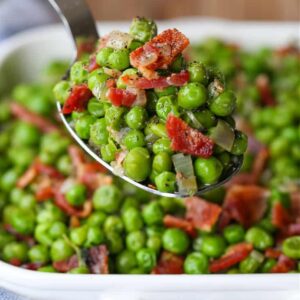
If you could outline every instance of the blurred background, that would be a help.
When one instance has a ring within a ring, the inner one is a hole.
[[[252,20],[285,21],[300,21],[300,0],[108,0],[86,0],[90,6],[96,19],[99,20],[129,20],[134,16],[145,16],[158,20],[171,18],[191,16],[221,18],[233,20]],[[19,31],[39,25],[51,23],[59,21],[55,13],[48,3],[48,0],[0,0],[0,40]]]

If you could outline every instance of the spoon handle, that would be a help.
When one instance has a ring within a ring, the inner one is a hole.
[[[65,26],[70,32],[73,38],[74,43],[77,50],[77,53],[80,52],[80,47],[82,44],[82,38],[87,39],[90,43],[95,42],[99,37],[94,19],[85,1],[86,0],[49,0],[49,1],[56,11],[60,17]]]

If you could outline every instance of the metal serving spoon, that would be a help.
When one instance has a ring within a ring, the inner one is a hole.
[[[59,15],[65,26],[69,31],[72,37],[78,54],[81,38],[87,38],[91,41],[97,41],[99,38],[95,22],[89,9],[85,1],[83,0],[49,0],[52,5]],[[118,174],[115,174],[113,167],[98,156],[96,152],[77,135],[66,119],[61,109],[61,105],[57,100],[57,107],[60,117],[68,131],[77,143],[91,156],[98,162],[110,171],[124,180],[146,191],[160,196],[171,197],[185,197],[190,195],[179,194],[178,192],[172,193],[161,192],[146,185],[135,181],[126,176]],[[201,186],[195,195],[200,195],[216,188],[222,185],[226,182],[240,170],[243,160],[243,156],[237,156],[233,162],[232,166],[225,172],[217,183],[208,185]],[[65,77],[68,77],[69,73],[68,71]]]

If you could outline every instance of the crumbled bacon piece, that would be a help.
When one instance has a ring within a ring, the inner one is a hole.
[[[279,258],[282,253],[280,250],[271,248],[267,248],[269,249],[266,249],[265,254],[264,252],[265,257],[270,258],[276,259]]]
[[[160,68],[165,68],[172,63],[176,56],[182,52],[189,44],[189,40],[180,32],[176,29],[169,29],[164,31],[145,44],[141,47],[133,51],[130,55],[130,59],[131,65],[139,69],[145,75],[147,75],[147,70],[151,71],[156,70]]]
[[[33,163],[25,172],[18,180],[16,184],[18,188],[20,188],[22,189],[29,185],[36,177],[38,175],[37,171],[35,167],[35,163]]]
[[[272,267],[271,272],[272,273],[286,273],[290,271],[295,269],[296,263],[296,261],[282,254],[281,254],[278,260],[276,265]]]
[[[89,87],[85,84],[80,84],[72,87],[70,94],[65,103],[62,110],[63,114],[69,114],[73,112],[74,111],[80,112],[84,110],[85,110],[86,107],[89,99],[92,97],[92,92],[87,88]]]
[[[122,106],[131,107],[134,102],[136,99],[136,95],[129,91],[128,90],[111,87],[112,88],[109,88],[106,95],[113,105],[118,106]]]
[[[170,215],[165,215],[163,222],[166,227],[173,227],[178,228],[183,230],[192,237],[196,237],[197,236],[197,232],[194,227],[191,221],[190,221],[180,218]]]
[[[37,270],[41,267],[43,266],[43,264],[38,262],[32,262],[30,263],[22,264],[21,267],[22,268],[24,269],[36,271]]]
[[[190,197],[185,199],[186,211],[186,219],[192,222],[195,228],[202,230],[209,231],[214,225],[216,223],[221,212],[221,207],[216,204],[211,203],[202,199],[198,197]]]
[[[256,85],[260,94],[260,96],[262,103],[263,104],[267,106],[272,106],[276,105],[276,102],[272,94],[272,91],[270,85],[269,78],[264,74],[260,75],[259,75],[256,80]]]
[[[266,210],[267,206],[267,198],[266,200],[267,193],[266,189],[255,185],[234,185],[229,188],[225,197],[221,219],[222,226],[226,226],[232,219],[238,222],[244,226],[249,227],[259,221],[263,216]],[[225,222],[223,218],[227,219]]]
[[[88,252],[87,263],[91,272],[94,274],[108,274],[109,272],[109,268],[108,263],[109,253],[106,246],[104,245],[101,245],[90,248]]]
[[[284,208],[282,204],[278,201],[279,202],[275,202],[272,206],[271,213],[271,223],[277,228],[284,229],[291,221],[291,219],[288,211]]]
[[[54,197],[55,193],[52,185],[50,183],[49,185],[39,186],[38,187],[35,193],[35,197],[37,200],[38,201],[42,201],[47,200]]]
[[[171,140],[171,146],[173,150],[200,157],[207,158],[211,156],[213,152],[213,147],[214,143],[210,138],[204,135],[199,131],[190,127],[181,119],[175,116],[170,114],[167,119],[166,128],[168,136]]]
[[[31,124],[35,126],[43,132],[48,133],[48,132],[57,131],[59,130],[57,126],[50,121],[43,117],[29,110],[23,106],[13,101],[10,105],[11,112],[14,116],[23,121]]]
[[[13,258],[9,260],[9,263],[12,265],[17,267],[21,266],[22,262],[17,258]]]
[[[64,273],[69,271],[74,268],[76,268],[80,265],[79,264],[78,256],[75,254],[70,257],[71,258],[65,259],[67,260],[53,262],[52,266],[56,271]]]
[[[90,56],[89,65],[87,67],[88,72],[90,73],[95,70],[99,68],[100,67],[97,63],[96,60],[96,56],[95,54]]]
[[[157,264],[152,271],[152,274],[182,274],[183,272],[183,265],[184,261],[183,257],[179,256],[176,255],[166,251],[164,251],[161,255],[159,260]]]
[[[3,228],[8,232],[14,236],[17,240],[25,242],[29,246],[33,246],[35,243],[35,241],[33,237],[31,236],[22,234],[18,232],[9,224],[3,224]]]

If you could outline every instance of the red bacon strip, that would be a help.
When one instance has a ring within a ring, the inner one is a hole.
[[[87,263],[91,272],[94,274],[108,274],[109,272],[109,268],[108,263],[109,253],[106,246],[104,245],[94,247],[90,248],[88,254]]]
[[[157,264],[152,271],[152,274],[182,274],[183,272],[183,265],[184,261],[183,257],[179,256],[176,255],[166,251],[164,251],[161,255],[159,260]]]
[[[260,75],[259,75],[256,80],[256,85],[260,93],[260,96],[262,103],[263,104],[267,106],[272,106],[276,105],[276,102],[272,94],[272,91],[270,85],[269,78],[264,74]]]
[[[137,95],[125,89],[121,89],[112,87],[110,88],[109,88],[106,95],[113,105],[118,106],[122,106],[131,107],[136,99]]]
[[[276,227],[280,229],[284,229],[291,221],[291,219],[288,211],[284,208],[282,204],[278,201],[279,202],[274,203],[271,210],[271,223]]]
[[[170,215],[165,215],[163,222],[166,227],[173,227],[178,228],[183,230],[192,237],[196,237],[197,236],[197,232],[192,224],[193,223],[187,220]]]
[[[290,271],[295,269],[296,265],[296,261],[282,254],[279,258],[277,264],[271,269],[271,273],[286,273]]]

